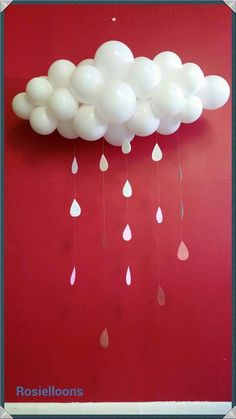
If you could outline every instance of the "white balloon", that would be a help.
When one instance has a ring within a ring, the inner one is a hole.
[[[200,67],[197,65],[193,63],[185,63],[182,67],[182,68],[177,74],[175,79],[182,89],[185,95],[191,95],[197,93],[201,88],[203,84],[204,80],[204,75]]]
[[[78,135],[76,131],[75,130],[73,120],[69,120],[71,121],[62,122],[64,121],[58,121],[57,130],[62,137],[69,139],[73,139],[78,138]]]
[[[200,67],[193,63],[182,63],[178,55],[170,51],[164,51],[155,56],[153,60],[145,57],[134,58],[131,50],[124,43],[117,41],[108,41],[101,45],[97,50],[94,58],[88,58],[78,63],[77,67],[70,61],[63,59],[56,60],[50,67],[47,76],[35,77],[27,83],[26,91],[15,96],[12,102],[12,107],[16,115],[24,119],[29,119],[32,127],[35,131],[43,135],[49,134],[57,128],[58,132],[66,138],[71,139],[79,137],[89,141],[94,141],[104,136],[110,144],[122,146],[125,153],[130,151],[129,143],[135,135],[148,136],[155,132],[165,135],[173,134],[179,127],[181,123],[191,123],[197,120],[202,113],[203,109],[216,109],[224,105],[228,100],[230,93],[229,85],[222,77],[213,75],[205,77]]]
[[[105,119],[110,123],[123,123],[129,120],[134,113],[136,105],[136,97],[134,92],[132,88],[126,83],[122,81],[112,81],[107,84],[98,96],[97,107],[100,112]]]
[[[128,129],[124,124],[109,124],[105,135],[104,136],[107,142],[113,145],[118,146],[122,146],[125,140],[129,142],[130,142],[134,139],[135,134]]]
[[[81,102],[85,104],[94,104],[97,98],[98,93],[99,93],[104,85],[104,80],[102,75],[100,71],[96,67],[89,65],[84,64],[76,69],[71,76],[69,84],[69,88],[73,95]]]
[[[63,88],[57,88],[52,94],[49,98],[48,103],[48,105],[50,109],[60,121],[67,121],[73,118],[74,115],[78,107],[78,103],[68,90],[69,89]]]
[[[197,94],[201,100],[203,105],[203,108],[211,110],[217,109],[223,106],[227,101],[229,97],[230,93],[230,88],[226,80],[219,76],[215,75],[211,75],[205,77],[204,83],[201,89]]]
[[[47,107],[43,106],[39,107],[37,107],[31,112],[30,117],[30,124],[33,130],[39,134],[43,135],[47,135],[52,133],[57,127],[57,119],[51,112]]]
[[[78,67],[80,67],[84,65],[88,65],[95,66],[95,59],[89,58],[87,59],[85,59],[80,62],[79,63],[77,66]]]
[[[125,75],[128,69],[130,64],[133,62],[134,58],[131,50],[124,43],[117,41],[108,41],[100,46],[96,52],[95,57],[95,62],[96,66],[103,74],[107,79],[122,79]]]
[[[179,119],[177,117],[173,116],[168,116],[166,117],[162,117],[160,121],[159,128],[158,126],[157,132],[163,135],[169,135],[177,131],[181,123]]]
[[[160,69],[156,63],[149,59],[144,57],[139,57],[135,59],[128,72],[126,80],[131,86],[134,90],[137,97],[141,99],[150,98],[152,91],[157,85],[160,81],[161,77]]]
[[[49,97],[53,90],[52,86],[48,80],[44,77],[35,77],[28,82],[26,88],[26,92],[29,99],[35,106],[45,105],[47,98]]]
[[[161,83],[155,88],[152,96],[151,103],[155,116],[166,115],[174,115],[178,113],[183,105],[184,101],[184,95],[180,87],[176,83],[168,82]]]
[[[195,121],[201,116],[203,109],[202,103],[199,97],[194,95],[191,96],[186,98],[184,102],[183,106],[181,110],[177,116],[180,120],[181,122],[186,123],[191,123]]]
[[[69,61],[64,59],[60,59],[60,60],[55,61],[50,67],[48,71],[48,76],[49,80],[55,88],[56,87],[66,87],[73,72],[76,68],[76,67],[73,63]]]
[[[83,139],[89,141],[93,141],[97,140],[102,137],[103,137],[107,129],[107,125],[105,121],[98,115],[93,105],[82,105],[77,111],[74,117],[74,122],[73,120],[75,132]]]
[[[128,122],[126,123],[127,127],[137,135],[142,136],[146,136],[150,135],[156,131],[159,125],[160,119],[154,116],[154,115],[151,108],[150,101],[146,100],[141,100],[137,102],[136,109],[134,114]]]
[[[177,71],[181,69],[182,65],[181,59],[179,57],[176,53],[169,51],[164,51],[155,56],[154,61],[159,67],[160,68],[162,81],[173,78]]]
[[[32,111],[34,108],[33,104],[29,101],[25,92],[21,92],[14,97],[12,103],[12,107],[14,112],[18,117],[23,119],[28,120]]]

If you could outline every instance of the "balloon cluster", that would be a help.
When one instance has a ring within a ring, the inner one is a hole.
[[[46,135],[56,130],[64,137],[69,139],[80,138],[89,141],[94,141],[104,137],[110,144],[118,146],[122,145],[124,141],[131,141],[135,135],[142,136],[147,136],[155,132],[166,135],[171,134],[178,130],[181,123],[191,123],[195,121],[201,116],[203,109],[216,109],[224,105],[229,97],[230,91],[228,83],[221,76],[211,75],[205,77],[200,67],[193,63],[182,63],[179,57],[173,52],[166,51],[160,53],[152,60],[145,57],[134,58],[132,52],[125,44],[118,41],[110,41],[101,45],[96,52],[94,59],[86,59],[79,63],[77,67],[71,62],[63,59],[54,62],[50,67],[47,76],[35,77],[28,82],[25,92],[20,93],[14,97],[12,107],[17,116],[24,119],[28,119],[32,128],[39,134]]]

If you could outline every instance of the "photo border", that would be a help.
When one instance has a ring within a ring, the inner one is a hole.
[[[232,9],[232,90],[231,94],[232,98],[232,401],[232,407],[236,406],[236,304],[235,300],[236,288],[235,270],[236,262],[235,246],[236,230],[236,220],[235,215],[236,205],[236,201],[235,191],[236,187],[235,168],[236,163],[235,124],[236,99],[235,95],[236,85],[236,54],[235,50],[236,44],[236,14]],[[1,198],[0,215],[1,219],[0,228],[0,252],[1,256],[0,261],[0,299],[1,303],[0,318],[0,372],[0,395],[1,401],[0,405],[4,407],[4,309],[4,10],[0,15],[0,31],[1,35],[0,56],[1,79],[0,84],[1,99],[0,106],[1,111],[0,120],[1,129],[0,138],[1,159],[0,160],[0,186]],[[222,0],[140,0],[39,0],[13,0],[15,4],[114,4],[205,4],[223,4],[227,7],[230,7]],[[222,415],[214,415],[210,414],[202,415],[185,415],[181,414],[167,415],[145,415],[113,414],[104,416],[110,418],[122,419],[146,417],[152,419],[156,418],[165,419],[175,419],[179,417],[193,419],[203,419],[208,418],[215,419],[222,418]],[[104,415],[95,415],[91,414],[83,415],[78,414],[64,415],[46,415],[12,415],[13,418],[22,419],[28,419],[32,418],[39,419],[55,418],[56,419],[77,418],[83,419],[94,418],[102,419]]]

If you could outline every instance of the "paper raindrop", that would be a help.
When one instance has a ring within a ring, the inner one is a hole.
[[[106,327],[101,334],[100,337],[100,343],[101,347],[106,348],[109,346],[109,337],[108,332]]]
[[[189,257],[189,252],[184,242],[182,240],[179,246],[177,254],[177,258],[182,261],[184,261],[188,259]]]
[[[99,165],[100,170],[103,172],[108,170],[108,162],[104,154],[102,154]]]
[[[129,266],[127,269],[126,276],[126,282],[127,286],[130,286],[131,284],[131,274]]]
[[[70,281],[70,285],[72,285],[73,286],[75,282],[76,276],[76,269],[74,266],[72,273],[71,274]]]
[[[163,290],[161,286],[158,287],[157,298],[158,304],[161,306],[165,305],[165,295]]]
[[[155,161],[160,161],[162,158],[162,152],[158,144],[156,143],[153,149],[152,154],[152,160]]]
[[[124,197],[128,198],[132,196],[132,188],[129,181],[127,179],[123,188],[123,192],[122,192],[124,196]]]
[[[81,209],[79,204],[76,199],[74,199],[71,205],[70,210],[70,214],[72,217],[76,217],[80,216],[81,212]]]
[[[158,207],[156,214],[156,220],[158,224],[162,223],[163,221],[163,215],[162,211],[160,207]]]
[[[182,220],[184,216],[184,208],[182,200],[181,199],[180,206],[180,216]]]
[[[128,224],[127,224],[123,232],[123,239],[126,241],[130,241],[132,237],[131,229],[130,228]]]
[[[129,154],[131,150],[131,145],[129,141],[127,140],[125,140],[122,145],[122,152],[125,154]]]
[[[72,163],[71,170],[72,174],[76,174],[78,171],[78,163],[76,158],[75,156]]]

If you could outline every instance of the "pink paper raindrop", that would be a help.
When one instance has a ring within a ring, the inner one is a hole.
[[[106,348],[109,346],[109,337],[108,332],[106,327],[101,334],[100,337],[100,343],[101,347]]]
[[[184,242],[182,240],[179,246],[177,254],[177,258],[182,261],[184,261],[188,259],[189,257],[189,252]]]
[[[158,304],[161,306],[165,305],[165,295],[163,290],[161,286],[158,287],[157,298]]]

